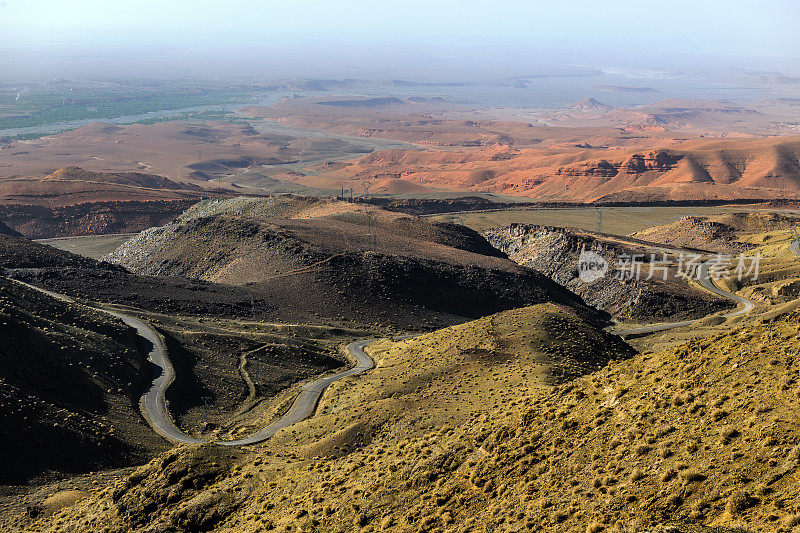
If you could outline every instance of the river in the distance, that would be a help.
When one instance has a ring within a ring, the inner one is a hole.
[[[157,110],[142,114],[113,117],[101,117],[62,122],[38,126],[17,128],[0,129],[0,136],[11,136],[29,134],[52,134],[74,129],[93,123],[98,122],[113,124],[128,124],[145,120],[158,120],[167,119],[179,116],[184,113],[203,112],[232,112],[247,105],[264,106],[272,106],[282,98],[288,95],[288,93],[276,93],[267,95],[258,100],[251,102],[240,102],[225,104],[197,106],[165,110]]]
[[[690,100],[719,99],[746,103],[800,95],[800,88],[795,86],[773,87],[750,83],[718,82],[685,75],[640,75],[636,77],[625,72],[607,71],[592,71],[587,74],[564,76],[534,76],[519,78],[512,84],[507,80],[495,83],[437,84],[397,85],[380,82],[361,84],[352,88],[323,91],[284,91],[263,94],[249,102],[237,102],[151,111],[143,114],[114,117],[99,117],[31,127],[0,129],[0,137],[27,134],[51,134],[77,128],[97,121],[114,124],[124,124],[148,120],[165,120],[179,116],[184,113],[213,111],[232,112],[247,105],[272,106],[285,96],[368,97],[442,97],[452,109],[461,108],[468,111],[483,108],[533,108],[556,109],[573,104],[589,96],[607,105],[622,108],[634,108],[669,98]]]

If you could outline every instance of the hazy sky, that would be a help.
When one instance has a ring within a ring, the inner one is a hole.
[[[482,1],[464,0],[408,0],[395,2],[352,0],[305,1],[111,0],[0,0],[0,57],[0,68],[11,68],[42,49],[69,54],[103,53],[142,55],[158,61],[156,50],[188,58],[210,49],[216,57],[239,56],[244,51],[256,57],[289,57],[292,63],[299,59],[348,62],[415,49],[438,55],[467,55],[480,51],[486,60],[497,54],[508,62],[518,55],[520,60],[547,62],[551,53],[575,59],[634,61],[651,56],[667,60],[673,57],[721,55],[729,58],[771,56],[793,59],[800,57],[800,0],[616,0]]]

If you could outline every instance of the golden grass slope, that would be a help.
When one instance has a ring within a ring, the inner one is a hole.
[[[632,236],[643,240],[665,244],[680,248],[688,247],[716,252],[736,254],[757,246],[750,237],[776,231],[791,229],[800,222],[800,218],[772,212],[758,212],[727,213],[707,216],[687,216],[668,224],[653,227],[634,233]]]
[[[90,498],[28,527],[33,531],[129,530],[131,525],[150,531],[498,531],[653,532],[795,531],[800,522],[800,491],[795,480],[800,468],[800,426],[797,413],[800,396],[800,360],[797,356],[798,314],[749,325],[674,349],[612,362],[597,371],[549,390],[503,382],[520,372],[501,360],[486,365],[481,374],[494,377],[494,387],[504,395],[491,397],[483,382],[466,375],[455,381],[484,407],[456,417],[440,398],[451,370],[445,367],[416,393],[420,401],[398,410],[392,404],[411,394],[390,388],[405,371],[421,377],[434,368],[439,348],[424,348],[445,338],[444,355],[460,335],[459,351],[480,350],[487,337],[475,329],[479,322],[438,332],[376,353],[382,363],[368,381],[350,380],[327,396],[320,410],[332,412],[356,398],[381,399],[374,409],[390,420],[348,453],[313,450],[317,457],[306,458],[288,443],[292,431],[284,432],[282,444],[273,443],[241,455],[211,448],[177,450],[145,466],[114,489],[101,489]],[[542,333],[532,308],[493,317],[496,322],[512,328],[513,352],[537,357],[524,347]],[[427,431],[402,422],[407,418],[430,421]],[[365,433],[359,426],[341,439],[352,442]],[[308,428],[297,428],[297,444],[310,437]],[[557,329],[564,336],[574,331],[572,322]],[[394,368],[393,363],[411,361],[416,365]],[[313,419],[305,423],[309,429],[319,422]],[[579,342],[577,354],[587,345]]]
[[[145,528],[152,531],[188,530],[260,531],[269,523],[306,529],[310,527],[339,531],[353,529],[354,510],[366,496],[393,508],[400,519],[408,502],[382,490],[378,495],[372,487],[376,474],[394,475],[403,482],[419,478],[417,483],[428,484],[427,464],[438,457],[439,445],[419,451],[419,443],[429,441],[428,433],[461,426],[480,414],[499,413],[510,407],[517,409],[525,397],[538,397],[565,377],[584,373],[631,353],[620,342],[587,324],[568,309],[550,303],[502,313],[398,343],[383,341],[370,349],[378,365],[373,372],[333,384],[324,396],[314,417],[279,433],[264,445],[240,453],[213,447],[181,448],[147,465],[113,489],[101,489],[90,498],[43,521],[29,524],[20,518],[16,525],[34,530],[65,531],[109,527],[111,531]],[[367,518],[357,518],[377,525],[371,509]]]

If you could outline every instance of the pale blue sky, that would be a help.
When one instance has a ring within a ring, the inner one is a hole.
[[[395,2],[355,0],[301,1],[116,0],[112,1],[74,0],[0,0],[0,38],[33,44],[37,41],[84,42],[149,39],[182,45],[199,36],[232,39],[234,43],[265,44],[285,43],[286,39],[389,43],[423,41],[430,44],[471,43],[477,40],[551,45],[558,42],[570,47],[597,46],[607,48],[634,46],[649,50],[695,51],[702,53],[748,53],[778,55],[800,55],[797,25],[800,20],[800,2],[796,0],[667,0],[656,2],[644,0],[570,0],[489,2],[468,0],[408,0]]]
[[[650,56],[668,58],[696,55],[755,56],[800,57],[800,39],[797,24],[800,19],[800,0],[604,0],[541,1],[411,0],[392,2],[374,0],[248,1],[170,0],[0,0],[0,55],[28,54],[37,49],[54,49],[60,53],[91,50],[137,51],[155,48],[178,54],[195,54],[209,48],[219,57],[245,50],[257,55],[285,53],[295,62],[294,52],[308,59],[316,52],[327,61],[356,52],[382,54],[419,50],[438,55],[464,54],[465,50],[483,50],[488,58],[493,54],[518,55],[520,59],[545,62],[551,53],[564,53],[572,58],[591,57],[634,59]]]

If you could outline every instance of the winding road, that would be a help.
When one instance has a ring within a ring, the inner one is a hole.
[[[190,436],[179,429],[169,415],[164,394],[176,376],[161,335],[147,321],[116,311],[98,307],[86,306],[116,317],[135,330],[152,345],[147,359],[159,369],[159,374],[153,381],[150,387],[140,398],[140,410],[151,427],[159,434],[171,442],[185,444],[202,444],[211,443],[224,446],[242,446],[256,444],[264,441],[279,431],[306,419],[313,414],[324,391],[333,383],[339,380],[364,373],[375,367],[375,363],[363,349],[376,339],[359,340],[348,345],[346,350],[356,361],[356,365],[350,369],[306,383],[286,413],[278,419],[247,437],[229,441],[209,441]],[[736,302],[742,307],[721,316],[728,318],[744,315],[753,310],[754,302],[722,289],[715,285],[709,273],[710,259],[698,267],[697,282],[708,291]],[[694,324],[702,319],[650,325],[631,329],[611,331],[611,333],[624,337],[635,334],[645,334]],[[72,298],[19,281],[13,281],[64,302],[78,303]],[[653,246],[652,249],[667,253],[681,253],[685,251]]]
[[[304,384],[288,411],[283,416],[249,436],[241,439],[230,441],[209,441],[190,436],[180,430],[168,414],[165,397],[166,390],[175,378],[174,369],[167,356],[167,351],[161,336],[152,326],[145,321],[117,311],[91,306],[86,307],[114,316],[136,330],[138,334],[152,345],[147,359],[159,369],[159,374],[153,381],[150,387],[140,398],[140,409],[147,422],[157,433],[171,442],[183,444],[205,444],[210,443],[227,446],[241,446],[259,443],[269,438],[282,429],[300,422],[313,414],[319,400],[326,388],[336,381],[361,374],[375,367],[375,363],[363,349],[376,339],[359,340],[349,344],[346,351],[356,359],[356,366],[344,371]],[[73,298],[16,280],[12,281],[61,301],[78,304]]]
[[[750,312],[754,306],[754,302],[733,293],[724,290],[718,287],[713,281],[709,273],[709,265],[712,260],[708,260],[701,264],[698,269],[696,281],[704,288],[710,292],[736,302],[743,306],[733,311],[722,315],[723,318],[731,318],[744,315]],[[636,328],[624,330],[612,330],[611,333],[624,337],[636,334],[643,334],[667,330],[694,324],[703,318],[683,321],[657,324]],[[681,250],[658,248],[659,251],[665,251],[669,253],[686,253]]]
[[[357,366],[348,370],[310,382],[302,386],[301,391],[294,401],[290,408],[282,417],[248,437],[232,441],[220,441],[216,444],[228,446],[238,446],[254,444],[264,441],[282,429],[295,424],[309,417],[315,410],[318,402],[326,388],[336,381],[363,373],[374,368],[375,364],[372,358],[364,352],[364,348],[375,339],[355,341],[347,346],[348,353],[357,359]]]

